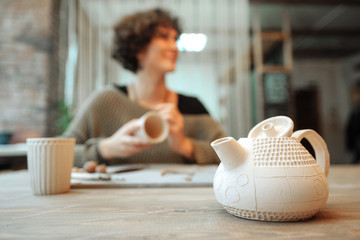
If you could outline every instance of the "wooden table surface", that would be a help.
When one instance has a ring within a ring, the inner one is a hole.
[[[66,194],[46,196],[34,196],[30,189],[28,172],[24,170],[20,171],[0,173],[0,239],[36,239],[40,238],[47,239],[144,239],[308,239],[360,239],[360,166],[334,166],[330,167],[329,181],[330,195],[326,206],[313,218],[305,221],[297,222],[265,222],[242,219],[228,214],[216,200],[211,187],[143,188],[75,188]]]

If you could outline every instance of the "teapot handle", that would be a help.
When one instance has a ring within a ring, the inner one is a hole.
[[[329,169],[330,163],[330,159],[328,149],[326,144],[322,137],[316,132],[314,130],[308,129],[304,129],[306,130],[299,130],[293,133],[292,137],[296,138],[299,143],[303,138],[307,139],[312,146],[315,152],[316,158],[316,160],[324,172],[326,177],[328,176]]]

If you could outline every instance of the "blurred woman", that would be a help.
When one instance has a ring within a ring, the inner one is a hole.
[[[154,9],[148,11],[140,12],[124,17],[115,27],[113,57],[125,68],[136,74],[136,80],[132,84],[125,86],[108,86],[104,89],[93,94],[87,101],[74,119],[68,130],[64,133],[64,137],[75,137],[77,142],[75,162],[75,166],[82,166],[86,161],[93,160],[110,164],[133,163],[192,163],[203,164],[218,163],[219,161],[215,153],[210,146],[211,141],[224,136],[223,132],[216,122],[211,118],[208,112],[198,99],[180,94],[170,90],[166,86],[165,78],[166,74],[175,70],[178,53],[176,42],[181,32],[177,18],[173,17],[170,13],[161,9]],[[169,133],[167,141],[154,145],[144,139],[138,137],[134,134],[140,127],[136,119],[151,110],[159,111],[160,116],[169,124]]]

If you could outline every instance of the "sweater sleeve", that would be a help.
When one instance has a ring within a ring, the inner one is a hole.
[[[194,146],[194,163],[199,164],[218,164],[220,161],[215,152],[210,145],[212,141],[226,136],[225,134],[217,122],[216,122],[207,114],[203,114],[199,115],[186,115],[185,122],[185,133],[191,140]]]
[[[97,149],[98,142],[104,138],[100,135],[97,135],[95,127],[96,126],[97,119],[96,115],[93,114],[99,102],[103,101],[101,94],[95,93],[83,104],[74,118],[67,130],[63,134],[64,137],[72,138],[76,138],[76,143],[74,157],[74,166],[78,167],[82,167],[85,162],[92,160],[92,161],[101,162],[102,160],[99,156]]]

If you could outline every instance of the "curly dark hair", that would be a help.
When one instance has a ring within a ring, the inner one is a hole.
[[[162,27],[171,28],[177,31],[179,37],[181,30],[179,23],[178,18],[174,17],[167,11],[162,9],[157,8],[151,10],[140,12],[126,16],[117,23],[114,28],[114,39],[113,44],[112,57],[122,64],[124,68],[136,73],[138,71],[139,67],[138,61],[136,55],[146,47],[157,32],[158,27]]]

